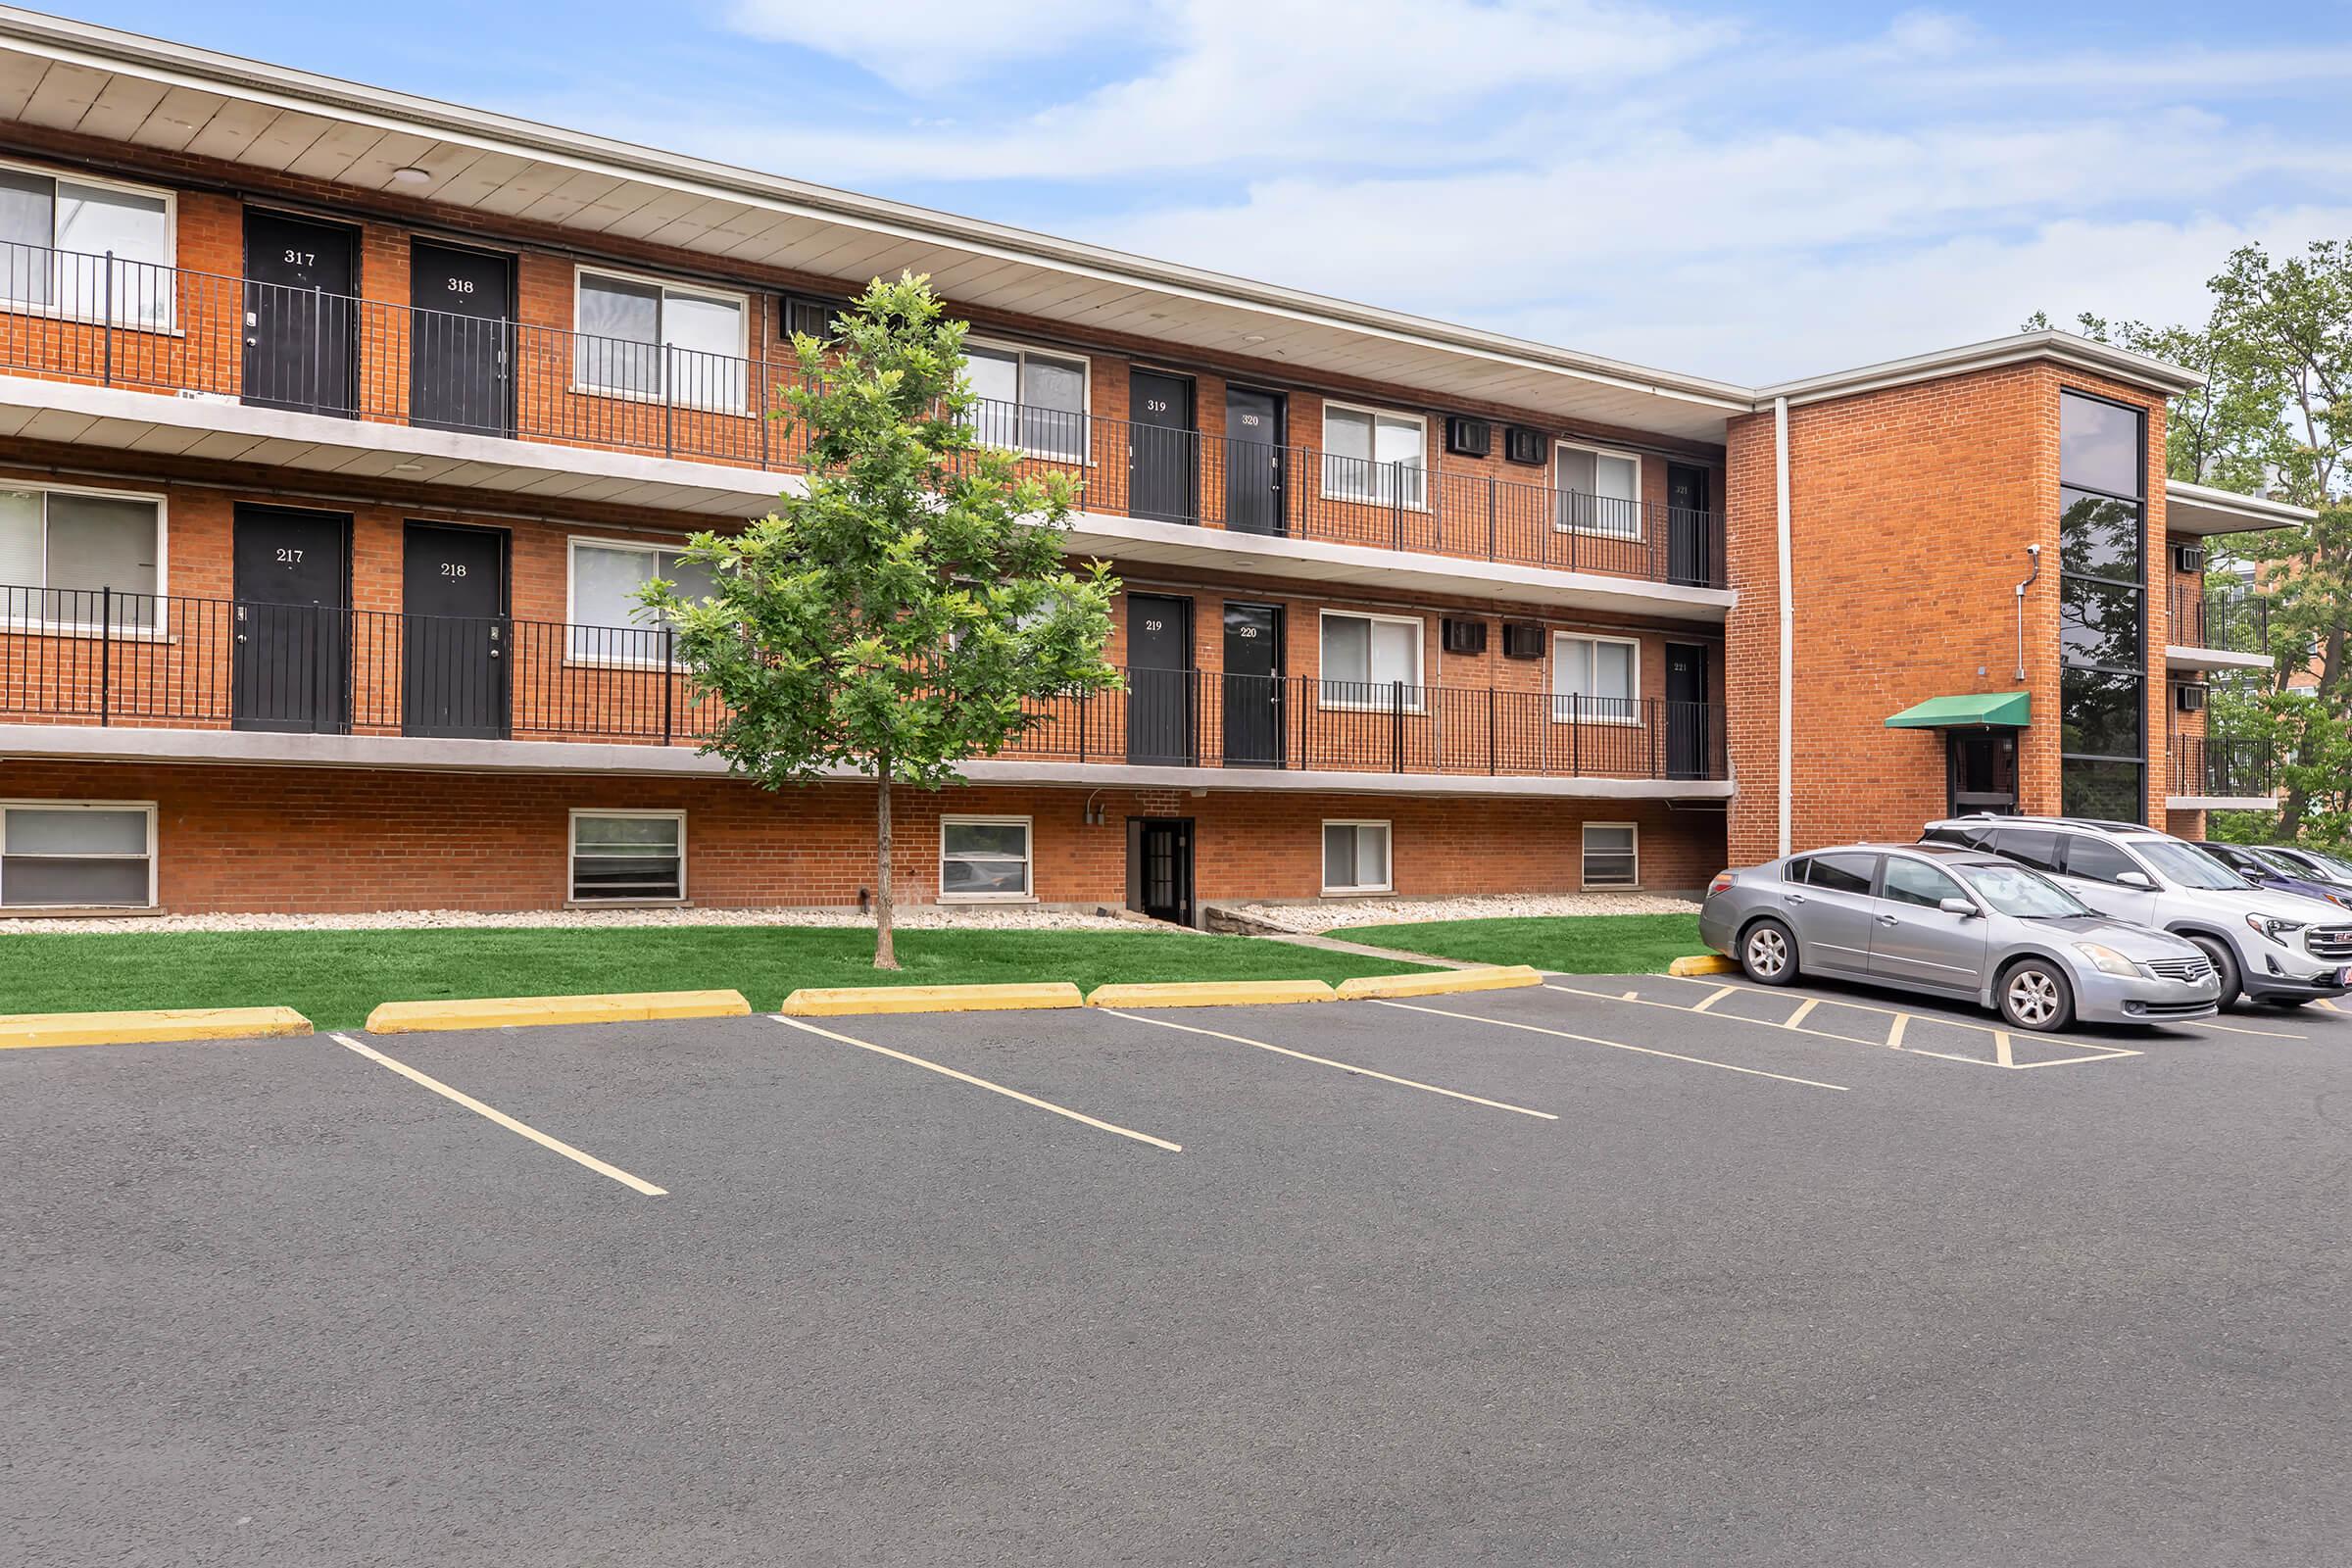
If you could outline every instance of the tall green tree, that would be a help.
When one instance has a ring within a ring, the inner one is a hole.
[[[2251,564],[2270,605],[2268,646],[2275,667],[2260,683],[2222,685],[2213,708],[2214,728],[2269,741],[2281,759],[2284,793],[2275,829],[2281,836],[2352,841],[2352,245],[2315,241],[2301,255],[2275,259],[2259,247],[2241,247],[2208,284],[2212,305],[2202,325],[2164,327],[2080,317],[2085,335],[2202,370],[2208,387],[2175,401],[2168,423],[2168,466],[2171,476],[2312,506],[2320,516],[2307,526],[2231,536],[2222,546],[2227,557]],[[2217,823],[2217,831],[2271,830],[2270,823]],[[2312,674],[2317,687],[2305,692],[2294,684]]]
[[[892,789],[899,783],[928,790],[962,784],[958,763],[998,752],[1038,722],[1032,701],[1115,686],[1119,675],[1102,661],[1116,583],[1101,562],[1075,573],[1064,564],[1064,539],[1076,484],[981,441],[975,432],[977,399],[963,370],[964,323],[949,318],[923,277],[904,274],[896,283],[875,279],[820,340],[795,334],[801,384],[786,390],[786,418],[806,436],[806,489],[783,494],[775,511],[738,535],[696,534],[683,556],[712,568],[710,596],[689,603],[667,581],[649,584],[642,599],[674,625],[678,655],[697,691],[717,699],[727,716],[702,750],[770,791],[808,783],[847,769],[875,781],[876,968],[893,969]]]

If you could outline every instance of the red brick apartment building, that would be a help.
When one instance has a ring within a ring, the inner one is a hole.
[[[758,516],[796,476],[796,452],[766,413],[791,369],[789,338],[879,272],[925,271],[971,331],[988,433],[1084,480],[1072,552],[1111,561],[1125,584],[1111,652],[1128,689],[1048,710],[1042,727],[901,822],[902,879],[914,898],[1122,905],[1187,921],[1213,900],[1696,886],[1722,864],[1855,835],[1906,836],[1954,806],[2087,811],[2195,828],[2205,808],[2265,793],[2262,764],[2203,736],[2199,672],[2247,662],[2205,628],[2201,538],[2293,522],[2294,510],[2162,481],[2165,403],[2186,371],[2050,332],[1758,389],[1653,370],[17,11],[0,17],[0,908],[200,910],[513,909],[617,901],[851,905],[869,881],[870,790],[850,782],[768,796],[695,754],[711,718],[629,597],[689,529]]]

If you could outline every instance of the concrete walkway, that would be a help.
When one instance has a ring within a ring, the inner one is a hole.
[[[1483,968],[1487,965],[1398,950],[1347,941],[1329,936],[1298,933],[1269,933],[1257,935],[1254,939],[1312,948],[1362,956],[1389,958],[1450,969]]]

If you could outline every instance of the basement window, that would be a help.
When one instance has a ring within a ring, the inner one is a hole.
[[[940,897],[943,902],[1024,902],[1032,897],[1032,820],[1025,816],[944,816],[941,829]]]
[[[1634,887],[1639,884],[1638,826],[1625,823],[1586,823],[1582,831],[1582,885],[1587,888]]]
[[[1391,861],[1391,824],[1386,821],[1335,821],[1324,822],[1323,892],[1327,895],[1381,893],[1393,891],[1393,869]]]
[[[684,901],[684,811],[575,810],[571,813],[570,899],[580,903],[676,903]]]
[[[34,801],[0,803],[0,908],[152,907],[155,903],[155,807],[151,804]]]

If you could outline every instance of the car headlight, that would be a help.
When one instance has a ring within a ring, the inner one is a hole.
[[[2091,961],[2098,970],[2107,974],[2130,978],[2139,977],[2140,971],[2132,961],[2116,950],[2098,943],[2085,942],[2077,944],[2077,950]]]
[[[2303,930],[2308,922],[2292,920],[2249,912],[2245,921],[2252,930],[2282,946],[2290,945],[2285,940],[2294,933]]]

